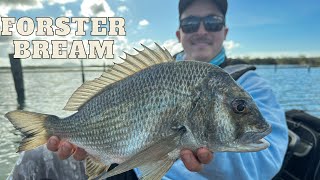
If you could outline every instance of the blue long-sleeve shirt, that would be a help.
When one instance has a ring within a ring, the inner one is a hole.
[[[280,169],[285,155],[288,143],[288,132],[284,112],[278,103],[269,85],[253,71],[248,71],[237,80],[238,84],[244,88],[253,98],[265,119],[272,125],[272,131],[265,139],[270,142],[270,147],[264,150],[258,152],[236,153],[226,152],[214,153],[214,158],[212,162],[204,166],[203,170],[200,172],[191,172],[187,170],[181,160],[176,161],[170,170],[162,179],[195,179],[199,180],[204,179],[235,179],[239,180],[243,179],[247,180],[251,179],[255,180],[272,179]]]

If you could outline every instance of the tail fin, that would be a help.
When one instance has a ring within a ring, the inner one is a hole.
[[[37,113],[24,111],[12,111],[5,114],[5,116],[13,125],[16,129],[22,132],[25,136],[20,145],[17,151],[18,152],[30,150],[35,148],[46,143],[48,139],[52,134],[47,126],[49,117],[51,119],[59,119],[56,116]]]

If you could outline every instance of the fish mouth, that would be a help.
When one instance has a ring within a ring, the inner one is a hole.
[[[239,148],[243,151],[259,151],[268,148],[270,145],[270,143],[266,140],[263,138],[270,133],[271,133],[272,129],[270,125],[269,126],[265,131],[261,132],[249,132],[244,135],[241,139],[240,144],[241,144]]]
[[[264,137],[270,133],[271,133],[272,130],[270,124],[265,131],[261,132],[252,132],[246,133],[239,139],[235,141],[229,145],[228,146],[214,147],[209,148],[210,151],[215,152],[255,152],[260,151],[266,149],[270,146],[270,144]]]
[[[243,151],[247,152],[248,151],[252,152],[257,151],[263,150],[269,147],[270,145],[270,143],[266,140],[263,138],[261,139],[260,139],[257,141],[253,143],[244,144],[242,145],[243,149]]]

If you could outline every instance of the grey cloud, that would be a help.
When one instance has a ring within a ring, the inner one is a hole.
[[[102,12],[106,12],[105,11],[103,4],[102,3],[98,5],[96,4],[95,4],[90,7],[93,13],[94,14],[98,14]]]
[[[30,6],[37,5],[39,2],[39,0],[0,0],[0,5],[25,5]]]
[[[13,9],[17,10],[26,11],[32,9],[43,8],[43,4],[41,3],[45,0],[0,0],[0,4],[1,12],[0,11],[1,16],[7,16],[8,13]]]
[[[1,44],[7,43],[13,40],[14,38],[11,36],[0,36],[0,44]]]

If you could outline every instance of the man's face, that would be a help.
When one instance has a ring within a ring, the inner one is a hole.
[[[199,28],[196,32],[190,33],[184,33],[180,27],[176,34],[178,39],[182,44],[186,56],[186,60],[196,60],[201,61],[208,62],[217,55],[220,51],[222,47],[223,42],[227,34],[228,30],[225,26],[220,31],[216,32],[207,32],[204,26],[202,21]],[[195,16],[204,17],[211,15],[223,16],[222,14],[216,6],[216,5],[209,1],[205,0],[198,0],[189,6],[181,15],[181,19],[191,16]]]

